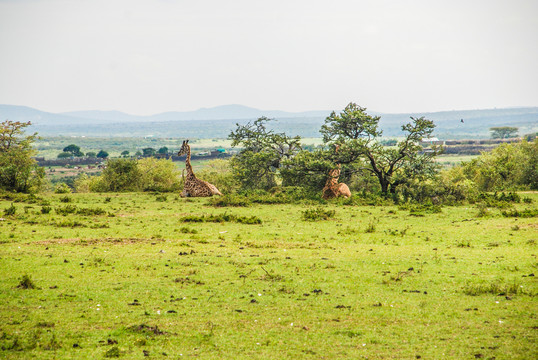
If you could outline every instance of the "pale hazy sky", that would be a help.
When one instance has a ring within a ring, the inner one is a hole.
[[[28,106],[51,112],[79,110],[117,110],[139,115],[145,115],[168,111],[184,111],[227,104],[241,104],[265,110],[275,109],[291,111],[318,110],[341,110],[351,100],[373,111],[392,112],[430,111],[520,106],[538,106],[538,0],[396,0],[392,1],[340,0],[124,0],[0,0],[0,103]]]

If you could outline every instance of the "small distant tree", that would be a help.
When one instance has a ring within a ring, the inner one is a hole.
[[[96,157],[97,154],[94,152],[87,152],[86,155],[86,157]]]
[[[158,151],[159,154],[163,154],[164,155],[168,153],[169,151],[168,147],[164,146],[166,147],[161,147]]]
[[[121,156],[125,158],[129,156],[129,151],[126,150],[121,152]]]
[[[69,158],[73,157],[73,154],[69,152],[62,152],[57,155],[58,160],[59,159],[62,159]]]
[[[31,146],[37,137],[37,133],[30,135],[25,135],[25,129],[32,123],[6,120],[0,123],[0,188],[5,190],[19,192],[30,192],[39,190],[43,184],[45,174],[44,169],[38,166],[36,162],[32,157],[36,155],[37,151]]]
[[[66,146],[63,150],[63,152],[66,152],[72,154],[72,156],[78,157],[85,156],[83,155],[85,154],[80,151],[80,147],[74,144],[73,144]]]
[[[96,157],[98,158],[102,158],[103,159],[108,158],[109,154],[107,151],[101,150],[97,153]]]
[[[149,147],[147,148],[142,149],[144,157],[145,156],[151,156],[155,155],[156,151],[154,148]]]
[[[506,126],[504,127],[491,127],[490,129],[491,133],[491,137],[494,139],[505,139],[510,138],[517,137],[518,127],[510,127]]]

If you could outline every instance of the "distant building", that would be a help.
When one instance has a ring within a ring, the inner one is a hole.
[[[423,138],[421,141],[421,145],[424,146],[440,145],[444,145],[445,144],[444,141],[442,141],[435,137],[431,137],[429,138]]]

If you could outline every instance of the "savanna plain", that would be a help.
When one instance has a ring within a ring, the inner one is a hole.
[[[302,201],[294,204],[246,204],[220,207],[215,199],[181,199],[177,194],[140,193],[6,195],[0,202],[0,357],[8,359],[30,358],[93,359],[105,358],[294,359],[534,359],[538,358],[537,246],[538,236],[536,217],[517,216],[517,211],[537,211],[538,192],[520,193],[527,201],[512,205],[511,216],[504,216],[501,209],[485,209],[472,205],[414,208],[346,200],[319,202]]]

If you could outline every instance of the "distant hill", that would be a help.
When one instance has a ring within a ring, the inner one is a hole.
[[[264,116],[272,118],[287,118],[321,116],[325,117],[330,111],[317,111],[299,112],[295,113],[276,110],[271,110],[265,111],[241,105],[226,105],[210,108],[202,108],[195,111],[181,112],[166,112],[148,116],[137,116],[115,111],[81,111],[62,113],[62,115],[71,116],[92,120],[103,120],[117,122],[146,122],[202,120],[230,120],[255,119]]]
[[[124,136],[135,137],[144,136],[190,138],[224,138],[234,129],[237,123],[243,124],[263,116],[276,119],[271,126],[277,131],[304,137],[320,137],[319,130],[325,119],[332,111],[287,112],[276,110],[266,111],[240,105],[227,105],[184,112],[168,112],[147,116],[136,116],[117,111],[78,111],[55,114],[23,106],[0,105],[0,120],[31,121],[33,130],[45,136],[66,135],[107,136]],[[380,125],[385,136],[397,136],[401,134],[401,125],[410,121],[410,116],[417,117],[423,116],[436,122],[436,137],[447,139],[468,138],[489,138],[489,128],[495,126],[515,126],[520,128],[520,134],[538,131],[538,107],[522,107],[518,108],[446,111],[442,112],[387,114],[367,111],[371,114],[381,116]]]

